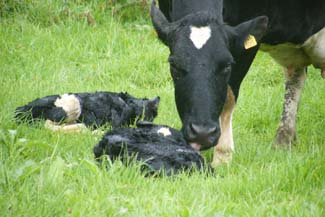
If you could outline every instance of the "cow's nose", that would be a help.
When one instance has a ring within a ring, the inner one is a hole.
[[[193,124],[190,124],[190,128],[192,132],[195,136],[203,136],[212,134],[216,132],[217,128],[217,126],[203,126],[195,124],[191,123]]]
[[[218,125],[216,124],[212,124],[206,125],[201,124],[201,125],[193,123],[188,124],[187,135],[187,140],[191,143],[196,143],[201,150],[207,149],[211,147],[216,145],[217,142],[220,135],[220,130]]]

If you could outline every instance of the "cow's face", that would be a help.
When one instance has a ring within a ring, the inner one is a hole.
[[[185,17],[181,20],[174,23],[169,23],[161,12],[153,4],[151,10],[152,22],[161,41],[169,47],[170,51],[169,61],[171,74],[174,82],[176,104],[178,112],[183,124],[182,131],[185,137],[188,142],[194,144],[202,150],[209,148],[217,144],[220,135],[219,118],[221,113],[226,99],[228,82],[232,72],[232,68],[236,60],[235,56],[241,53],[245,50],[245,41],[247,37],[254,35],[254,40],[258,40],[266,29],[267,21],[267,17],[261,17],[245,23],[236,27],[231,27],[222,23],[209,13],[199,13]],[[255,46],[254,42],[249,42]]]

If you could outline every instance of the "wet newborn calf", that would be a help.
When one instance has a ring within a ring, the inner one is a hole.
[[[195,150],[187,144],[183,137],[182,133],[175,129],[165,126],[143,123],[138,123],[138,128],[121,128],[110,131],[109,130],[99,143],[93,149],[97,161],[101,155],[108,155],[113,162],[116,158],[120,158],[122,162],[127,162],[129,157],[135,157],[136,160],[144,162],[149,172],[154,172],[164,170],[167,175],[177,173],[183,170],[200,169],[204,167],[204,160],[198,151]]]
[[[107,124],[111,124],[113,128],[132,124],[138,119],[142,119],[146,121],[153,121],[157,114],[160,98],[156,97],[152,99],[140,98],[136,98],[126,93],[100,92],[96,92],[94,93],[73,93],[58,95],[47,96],[33,101],[24,106],[16,108],[16,114],[15,116],[18,121],[24,120],[28,122],[41,119],[51,121],[58,124],[68,124],[83,123],[88,127],[90,126],[95,128]]]

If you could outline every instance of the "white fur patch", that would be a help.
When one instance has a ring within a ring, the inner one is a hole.
[[[262,44],[261,50],[267,52],[281,65],[287,68],[291,67],[298,68],[302,68],[306,67],[312,63],[316,68],[325,69],[325,27],[322,30],[311,36],[301,45],[289,43],[280,44],[272,46],[270,45]]]
[[[304,50],[310,58],[314,66],[323,69],[325,69],[325,28],[324,28],[317,33],[311,36],[303,45]]]
[[[161,128],[156,132],[159,134],[161,134],[166,137],[167,136],[171,135],[171,133],[169,129],[170,128],[163,127]]]
[[[209,26],[199,27],[191,26],[190,29],[191,29],[190,38],[194,45],[197,49],[201,49],[207,42],[211,36],[211,29]]]
[[[56,107],[61,107],[67,114],[67,123],[71,123],[78,119],[81,113],[81,106],[79,101],[77,97],[73,94],[69,95],[70,94],[63,94],[54,103]]]

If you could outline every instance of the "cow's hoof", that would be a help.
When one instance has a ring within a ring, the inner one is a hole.
[[[224,152],[217,150],[219,151],[215,151],[213,161],[211,163],[211,167],[214,168],[215,168],[222,165],[227,165],[231,163],[232,159],[232,153],[233,155],[232,151],[230,152]]]
[[[293,130],[290,130],[282,127],[278,129],[277,132],[275,140],[273,144],[273,148],[290,149],[295,144],[297,139],[296,134]]]

